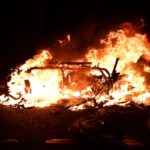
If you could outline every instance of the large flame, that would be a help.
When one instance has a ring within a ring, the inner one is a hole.
[[[136,31],[130,24],[126,24],[127,28],[123,28],[116,31],[109,32],[105,39],[100,40],[100,49],[90,48],[85,56],[87,61],[92,63],[90,73],[85,69],[86,74],[95,75],[100,78],[101,72],[96,69],[92,69],[92,67],[97,67],[106,68],[111,74],[116,58],[120,59],[116,70],[120,73],[119,79],[113,84],[113,88],[107,93],[95,94],[92,90],[92,86],[89,81],[88,77],[84,77],[83,73],[78,73],[73,76],[73,80],[69,79],[68,74],[69,70],[62,72],[62,68],[49,68],[49,63],[52,58],[51,54],[48,50],[44,50],[40,53],[27,61],[11,74],[11,78],[7,85],[9,89],[9,95],[7,96],[4,95],[0,96],[0,103],[7,105],[22,104],[26,107],[32,106],[41,107],[48,106],[54,103],[58,103],[58,100],[65,99],[82,98],[86,99],[91,98],[95,99],[95,103],[99,104],[103,102],[104,106],[115,105],[113,104],[124,106],[132,101],[139,104],[144,103],[142,104],[149,105],[150,103],[150,84],[149,80],[150,76],[150,69],[149,65],[150,59],[150,44],[147,38],[147,35],[138,33]],[[69,108],[73,110],[78,109],[84,109],[84,105],[85,104],[75,106]],[[64,76],[66,75],[69,81],[69,86],[64,86]],[[85,105],[93,105],[93,101],[87,101]],[[68,41],[70,41],[70,36],[71,35],[67,36]],[[80,86],[76,84],[80,81]]]
[[[102,101],[106,99],[108,101],[105,105],[121,104],[121,106],[123,101],[125,105],[127,101],[133,101],[137,103],[142,103],[147,105],[150,104],[150,99],[149,86],[147,83],[148,80],[150,67],[149,67],[148,63],[143,63],[149,61],[150,49],[150,44],[147,38],[147,35],[145,34],[136,33],[134,29],[131,25],[132,24],[125,24],[129,27],[131,28],[126,28],[115,31],[110,32],[105,39],[100,40],[100,44],[104,47],[100,49],[90,49],[87,54],[86,56],[87,60],[92,62],[93,65],[98,65],[98,66],[106,68],[111,72],[113,67],[114,61],[116,58],[120,58],[120,61],[117,67],[117,70],[121,73],[120,78],[114,85],[114,89],[110,92],[109,96],[99,98],[98,101]],[[112,100],[109,99],[110,95]]]
[[[48,65],[48,61],[53,58],[52,57],[49,51],[45,50],[44,50],[39,54],[34,56],[32,60],[31,58],[22,65],[16,71],[11,74],[11,79],[8,83],[9,90],[10,94],[11,95],[16,98],[19,96],[21,97],[17,100],[13,100],[15,99],[11,97],[9,97],[9,101],[4,103],[9,105],[12,104],[24,104],[25,107],[34,106],[41,107],[48,106],[53,103],[56,103],[59,98],[60,86],[62,79],[62,74],[60,70],[58,69],[51,69],[37,70],[33,70],[29,73],[27,73],[27,70],[33,67],[44,67]]]

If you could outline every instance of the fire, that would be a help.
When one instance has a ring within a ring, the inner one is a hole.
[[[11,100],[10,104],[8,101],[8,105],[12,104],[12,101],[13,101],[13,104],[17,103],[21,104],[23,103],[25,107],[34,106],[41,107],[48,106],[53,103],[56,103],[59,98],[60,85],[62,77],[61,71],[57,69],[51,69],[37,70],[33,70],[29,73],[27,73],[27,70],[33,67],[44,67],[48,65],[48,61],[53,58],[52,57],[49,51],[43,50],[40,54],[36,55],[35,55],[33,59],[29,59],[26,63],[19,67],[20,68],[11,74],[11,79],[8,83],[9,90],[10,94],[11,95],[16,98],[19,96],[18,100],[13,100],[11,96],[10,98]]]
[[[70,109],[73,110],[83,109],[90,106],[98,105],[103,102],[103,106],[116,105],[125,106],[131,102],[134,102],[140,104],[150,105],[150,84],[149,80],[150,74],[150,68],[149,64],[150,60],[150,44],[146,34],[142,34],[136,31],[134,27],[131,24],[127,23],[121,29],[114,31],[109,32],[105,39],[101,39],[99,49],[93,48],[88,49],[87,53],[85,56],[87,62],[78,62],[74,60],[75,63],[71,62],[61,62],[53,63],[51,54],[49,50],[44,50],[40,53],[36,55],[31,59],[27,60],[24,64],[15,69],[10,76],[10,81],[7,82],[8,94],[0,96],[0,103],[7,105],[22,105],[25,107],[29,107],[33,106],[38,107],[42,107],[49,106],[63,99],[67,99],[71,101],[71,99],[85,99],[85,102],[77,105],[73,103]],[[119,58],[119,62],[117,66],[117,70],[121,74],[114,74],[117,75],[117,79],[113,79],[113,71],[114,65],[116,58]],[[70,42],[70,35],[66,35],[66,40],[59,40],[62,47],[66,42]]]
[[[98,65],[102,67],[106,68],[111,71],[111,70],[113,67],[114,62],[116,58],[120,58],[121,62],[121,63],[118,64],[117,69],[119,72],[124,73],[126,72],[126,69],[124,69],[130,65],[130,63],[136,63],[140,57],[144,54],[149,54],[149,43],[148,43],[146,35],[142,35],[137,33],[132,37],[127,37],[124,30],[119,30],[115,32],[111,32],[108,34],[106,39],[100,40],[100,44],[106,45],[105,46],[105,47],[101,49],[90,49],[88,53],[86,55],[87,60],[91,62],[92,62],[93,66]]]
[[[113,99],[114,100],[110,100],[104,105],[109,105],[122,103],[124,101],[126,105],[127,100],[128,101],[133,101],[137,103],[142,103],[148,105],[150,104],[149,96],[149,89],[146,80],[148,80],[146,77],[149,72],[149,68],[148,64],[144,64],[141,62],[140,64],[140,60],[144,55],[149,61],[150,50],[149,52],[150,45],[148,40],[146,34],[142,34],[134,32],[134,28],[130,26],[130,30],[126,29],[121,29],[115,32],[111,32],[108,34],[106,39],[104,39],[100,40],[100,44],[104,44],[104,48],[98,49],[90,49],[86,56],[87,60],[92,62],[93,66],[98,65],[98,66],[106,68],[111,72],[111,71],[113,67],[113,63],[116,58],[120,58],[120,61],[117,67],[117,70],[121,73],[120,78],[114,85],[114,87],[112,91],[110,91],[109,95],[104,98],[107,99],[110,95]],[[127,34],[128,31],[128,36]]]
[[[69,33],[66,37],[66,39],[60,40],[58,40],[58,41],[62,47],[69,43],[71,39],[70,35]]]

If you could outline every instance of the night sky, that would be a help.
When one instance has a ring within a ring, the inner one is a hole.
[[[150,14],[148,2],[147,3],[143,0],[136,0],[130,1],[126,0],[82,0],[82,2],[77,0],[73,0],[67,1],[63,0],[57,1],[59,0],[38,0],[34,1],[22,0],[14,0],[12,1],[6,1],[0,2],[0,34],[1,38],[0,43],[0,51],[1,55],[0,62],[0,78],[3,78],[8,72],[11,67],[14,67],[23,62],[34,55],[36,50],[49,47],[58,39],[63,37],[66,34],[70,33],[79,40],[78,45],[84,49],[84,47],[91,44],[97,33],[101,33],[106,30],[122,22],[127,21],[135,22],[142,17],[145,21],[145,30],[148,34],[150,31]]]

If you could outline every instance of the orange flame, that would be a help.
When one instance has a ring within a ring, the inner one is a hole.
[[[20,72],[16,71],[11,74],[11,80],[7,84],[9,88],[9,93],[14,97],[19,97],[16,101],[10,96],[6,97],[5,95],[0,96],[0,103],[7,105],[22,104],[26,107],[34,106],[39,107],[45,107],[57,102],[62,99],[82,98],[86,99],[93,98],[97,104],[102,102],[105,104],[102,106],[116,105],[125,106],[132,101],[136,103],[141,104],[150,105],[150,84],[149,80],[150,76],[150,68],[149,64],[150,60],[150,44],[147,38],[146,34],[136,33],[134,28],[131,25],[130,28],[124,28],[116,31],[112,31],[107,35],[105,39],[100,40],[100,47],[103,47],[98,49],[94,48],[89,49],[85,56],[88,62],[92,62],[91,68],[90,72],[85,71],[89,76],[94,75],[100,77],[102,73],[97,70],[91,70],[95,66],[103,68],[107,68],[109,72],[113,72],[112,71],[116,57],[120,59],[117,67],[117,71],[121,73],[118,80],[113,84],[113,88],[110,90],[108,94],[103,93],[99,94],[95,94],[92,90],[92,86],[89,82],[88,77],[85,77],[81,74],[74,75],[74,80],[71,80],[69,76],[67,77],[69,81],[69,87],[63,86],[62,88],[64,75],[68,74],[69,71],[62,72],[61,68],[46,68],[49,64],[52,57],[51,53],[47,50],[43,50],[40,54],[34,56],[32,60],[31,58],[19,67]],[[84,109],[86,105],[94,106],[94,102],[90,101],[85,102],[87,103],[76,106],[70,107],[71,111],[72,110]],[[43,69],[32,69],[30,68],[38,67],[45,68]],[[67,35],[67,41],[70,42],[70,35]],[[77,80],[81,82],[79,87],[76,82]],[[62,40],[58,42],[62,44]],[[31,69],[29,73],[28,72],[29,69]]]
[[[149,89],[146,83],[146,78],[145,73],[146,75],[149,71],[149,66],[145,64],[144,65],[138,62],[143,55],[145,55],[148,59],[150,54],[149,51],[150,45],[147,39],[147,38],[146,34],[143,35],[139,33],[135,33],[133,34],[134,29],[130,30],[126,29],[122,30],[122,29],[115,32],[111,32],[108,34],[106,39],[100,40],[100,44],[106,45],[105,46],[105,47],[101,49],[90,49],[87,54],[86,57],[88,61],[92,62],[93,66],[98,66],[106,68],[111,72],[116,58],[120,58],[120,61],[117,67],[117,70],[123,75],[121,75],[119,80],[114,84],[114,88],[111,92],[110,90],[109,96],[113,97],[113,100],[107,101],[109,102],[104,105],[109,105],[122,103],[123,100],[126,104],[127,101],[133,101],[137,103],[139,103],[150,104],[149,96]],[[107,99],[108,95],[103,99]],[[128,35],[126,34],[128,31]],[[130,32],[132,32],[131,36]]]

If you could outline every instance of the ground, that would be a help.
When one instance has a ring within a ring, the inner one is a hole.
[[[55,105],[50,107],[42,108],[20,109],[16,109],[0,105],[0,133],[0,145],[6,147],[13,147],[16,149],[24,148],[27,149],[29,145],[31,149],[41,149],[58,148],[62,146],[68,148],[72,147],[74,148],[78,148],[78,146],[90,148],[91,145],[98,145],[106,148],[110,147],[117,148],[125,148],[129,147],[134,148],[139,147],[137,148],[149,147],[150,133],[150,112],[148,107],[140,106],[132,106],[124,108],[117,106],[113,106],[105,108],[98,108],[100,109],[90,108],[85,110],[73,112],[59,105]]]

